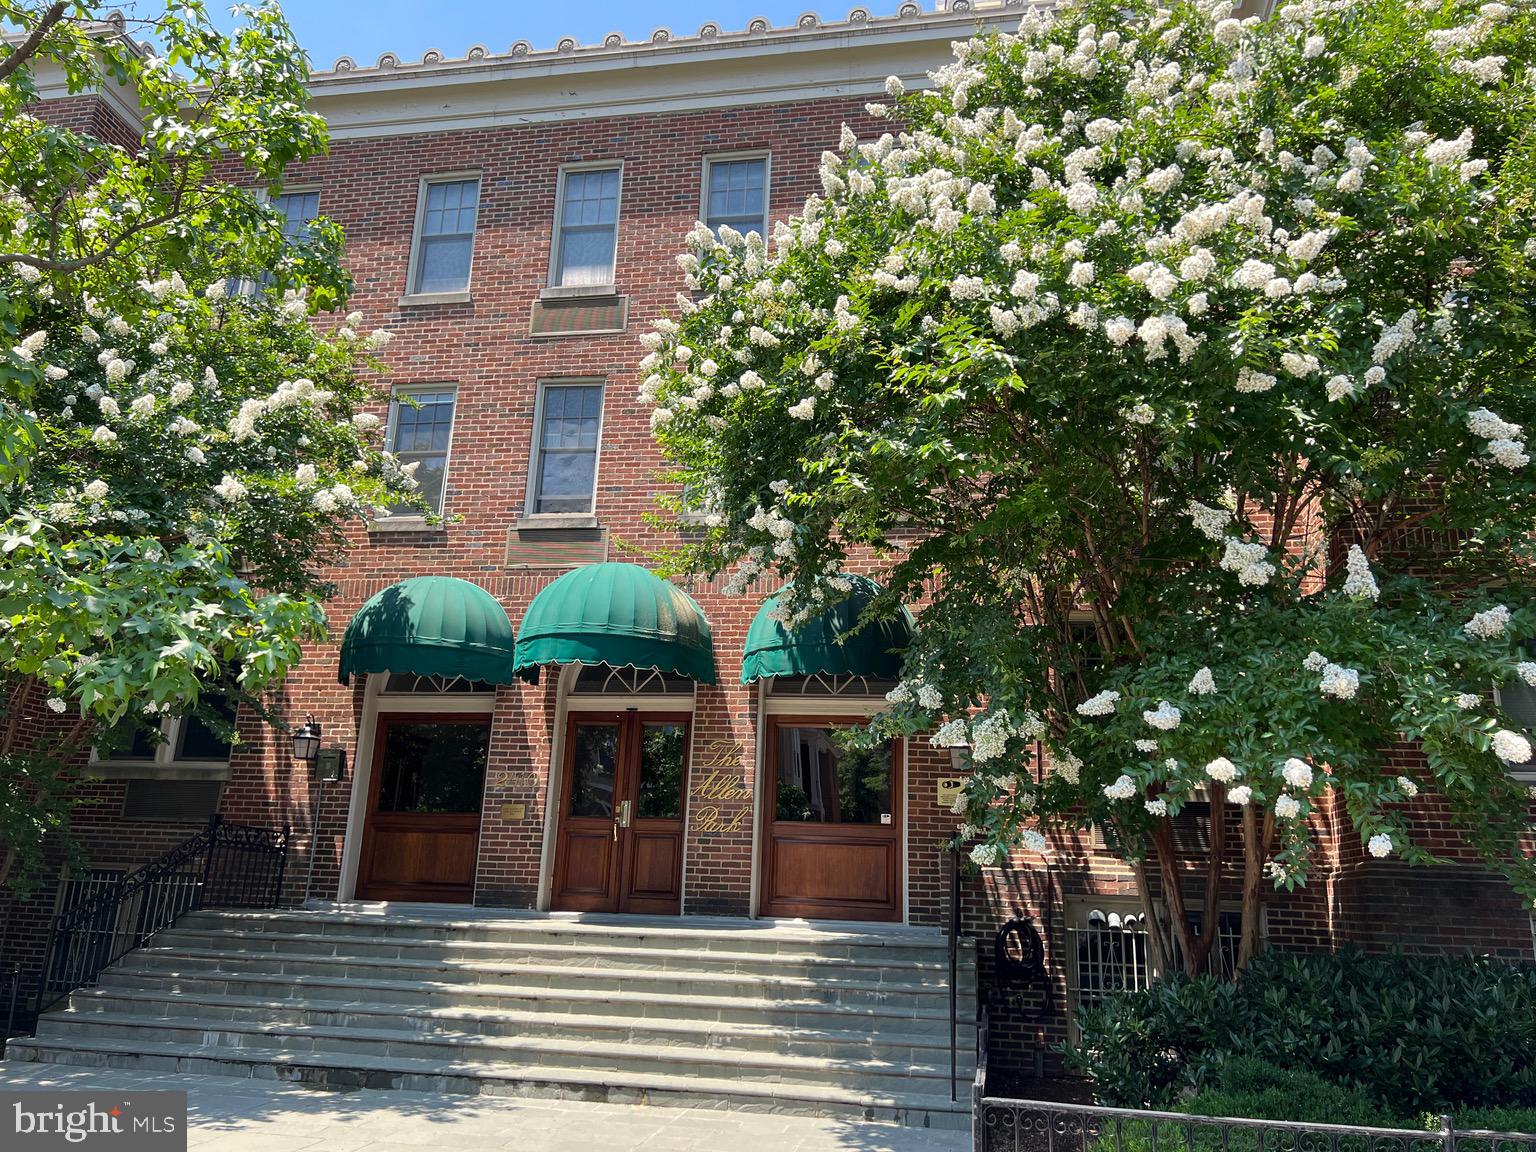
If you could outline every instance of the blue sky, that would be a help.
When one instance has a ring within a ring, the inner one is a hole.
[[[338,56],[349,55],[360,65],[372,64],[382,52],[394,52],[404,61],[419,60],[426,49],[438,48],[449,58],[461,57],[470,45],[483,44],[494,53],[505,52],[514,41],[527,40],[537,49],[551,49],[561,37],[575,36],[581,44],[599,43],[608,32],[619,31],[628,39],[645,39],[658,27],[669,27],[676,35],[694,34],[702,23],[715,22],[725,30],[741,30],[754,16],[764,16],[776,27],[792,24],[802,12],[815,11],[826,21],[843,20],[851,7],[863,6],[876,16],[892,16],[901,0],[574,0],[364,0],[363,4],[341,0],[286,0],[283,6],[316,70],[329,69]],[[934,0],[925,0],[924,8],[932,10]]]

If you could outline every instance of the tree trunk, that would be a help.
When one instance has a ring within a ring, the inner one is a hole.
[[[1137,858],[1132,863],[1149,943],[1149,962],[1153,972],[1164,973],[1168,971],[1172,961],[1172,942],[1169,926],[1159,906],[1152,896],[1146,860]]]
[[[1201,933],[1196,944],[1197,953],[1193,967],[1195,973],[1209,972],[1211,954],[1219,935],[1221,883],[1226,859],[1226,787],[1218,781],[1210,784],[1210,838],[1206,885],[1202,915]]]
[[[1264,869],[1274,825],[1273,814],[1266,811],[1261,828],[1253,805],[1246,805],[1243,814],[1244,854],[1244,871],[1242,891],[1241,935],[1237,969],[1240,974],[1261,950],[1263,941],[1261,931],[1264,899],[1262,885]]]
[[[1179,870],[1177,851],[1173,841],[1171,821],[1165,817],[1156,822],[1153,840],[1173,934],[1182,953],[1183,966],[1185,973],[1192,976],[1200,974],[1196,965],[1196,942],[1190,929]]]

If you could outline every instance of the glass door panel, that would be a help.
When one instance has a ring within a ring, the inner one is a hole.
[[[574,731],[574,744],[572,760],[572,779],[568,815],[578,817],[612,818],[617,784],[620,726],[616,723],[576,723]]]
[[[377,811],[387,813],[472,813],[480,811],[487,752],[488,728],[482,724],[396,723],[386,727]]]
[[[891,811],[892,747],[887,744],[878,749],[856,749],[845,747],[834,728],[788,726],[780,729],[777,745],[775,820],[831,824],[889,824]]]
[[[679,819],[682,815],[687,726],[680,722],[644,722],[641,727],[637,814],[641,818]]]

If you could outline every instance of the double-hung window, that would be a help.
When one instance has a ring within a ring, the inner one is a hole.
[[[767,155],[746,156],[706,157],[705,162],[703,220],[716,234],[722,226],[728,226],[743,234],[756,232],[766,240],[768,233],[768,194],[769,160]]]
[[[529,494],[528,509],[533,515],[591,513],[594,509],[594,496],[603,400],[603,385],[595,382],[553,383],[543,385],[539,396]]]
[[[452,386],[431,385],[397,389],[392,399],[388,438],[389,449],[403,465],[416,464],[415,478],[421,495],[434,513],[442,513],[444,499],[445,481],[457,392]],[[408,514],[416,510],[410,505],[400,505],[391,511]]]
[[[423,296],[468,292],[475,234],[478,220],[480,183],[478,177],[427,177],[422,184],[415,250],[411,264],[410,294]]]
[[[562,171],[550,285],[557,288],[606,286],[614,283],[621,173],[621,166],[568,168]]]
[[[308,225],[319,216],[319,202],[320,194],[317,189],[281,193],[272,201],[272,205],[283,217],[282,232],[286,239],[293,240],[302,237],[307,231]]]

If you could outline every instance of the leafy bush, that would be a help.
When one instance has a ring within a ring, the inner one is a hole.
[[[1198,1115],[1229,1116],[1308,1123],[1325,1123],[1385,1127],[1424,1127],[1423,1117],[1406,1118],[1388,1113],[1375,1096],[1361,1089],[1328,1080],[1311,1071],[1278,1068],[1254,1057],[1238,1057],[1227,1062],[1220,1071],[1217,1082],[1185,1101],[1178,1110]]]
[[[1380,1102],[1385,1113],[1403,1116],[1462,1109],[1536,1106],[1536,967],[1469,957],[1376,955],[1347,950],[1332,954],[1265,953],[1235,984],[1211,978],[1173,978],[1144,992],[1122,993],[1078,1012],[1082,1044],[1068,1053],[1069,1061],[1092,1078],[1103,1104],[1173,1108],[1185,1094],[1220,1085],[1222,1068],[1237,1057],[1253,1057],[1282,1069],[1309,1073]]]

